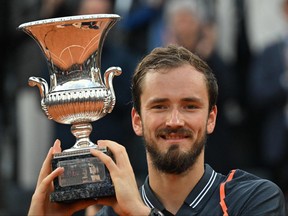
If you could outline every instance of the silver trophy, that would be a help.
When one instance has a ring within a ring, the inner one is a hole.
[[[45,79],[38,77],[29,77],[29,86],[38,86],[41,97],[41,107],[48,118],[62,124],[71,124],[71,132],[76,137],[76,141],[73,147],[65,150],[61,153],[55,154],[52,161],[52,170],[60,166],[64,168],[64,173],[58,178],[54,180],[55,191],[50,196],[51,201],[56,202],[111,196],[115,195],[114,189],[109,172],[102,162],[97,158],[90,155],[90,148],[96,148],[113,157],[107,148],[99,148],[95,143],[91,142],[89,136],[92,130],[91,122],[96,121],[112,111],[115,105],[115,95],[112,82],[113,77],[121,74],[121,68],[117,67],[111,67],[106,70],[104,74],[104,83],[101,77],[101,53],[104,41],[108,32],[121,17],[115,14],[92,14],[48,19],[25,23],[20,25],[18,29],[22,30],[34,39],[40,47],[47,61],[49,70],[50,80],[50,87]]]

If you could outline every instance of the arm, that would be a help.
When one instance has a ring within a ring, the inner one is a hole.
[[[102,152],[91,148],[91,153],[98,158],[105,164],[109,171],[115,188],[116,196],[115,198],[102,198],[97,200],[97,204],[111,206],[117,214],[122,215],[149,215],[151,209],[144,204],[140,196],[134,173],[127,154],[125,148],[117,143],[111,141],[105,140],[99,140],[97,144],[101,147],[106,147],[110,149],[114,156],[116,162],[110,157]]]
[[[36,188],[32,198],[29,210],[28,215],[62,215],[71,215],[75,212],[85,208],[90,205],[95,204],[96,200],[89,200],[81,201],[70,203],[62,203],[50,202],[49,197],[50,193],[54,190],[53,185],[53,179],[62,174],[64,169],[60,167],[51,172],[51,162],[54,153],[61,152],[60,141],[56,140],[54,144],[50,149],[42,166],[38,179]]]

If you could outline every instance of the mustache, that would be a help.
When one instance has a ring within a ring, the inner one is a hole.
[[[171,134],[179,135],[184,136],[192,137],[193,135],[192,131],[185,128],[163,128],[161,129],[160,129],[156,132],[156,136],[165,136]]]

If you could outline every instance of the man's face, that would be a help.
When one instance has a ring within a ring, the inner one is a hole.
[[[185,47],[190,50],[195,50],[201,36],[201,25],[199,20],[196,15],[190,14],[192,13],[185,10],[181,11],[180,11],[172,17],[170,18],[171,20],[170,22],[171,28],[175,38],[175,42]]]
[[[215,124],[217,111],[216,107],[209,113],[208,109],[209,103],[207,89],[203,74],[199,72],[193,67],[189,65],[184,65],[167,71],[153,72],[149,72],[146,76],[144,80],[141,98],[141,117],[134,109],[132,112],[133,127],[137,135],[144,136],[148,157],[157,169],[166,173],[179,174],[184,172],[193,166],[200,154],[203,154],[203,149],[206,139],[206,135],[213,132]]]

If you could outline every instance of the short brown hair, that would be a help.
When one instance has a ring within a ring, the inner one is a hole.
[[[209,103],[209,111],[215,106],[217,101],[218,95],[218,86],[217,81],[214,74],[211,69],[206,62],[201,59],[196,55],[192,53],[184,47],[175,45],[169,45],[166,47],[161,47],[153,49],[147,56],[143,58],[136,68],[136,69],[132,78],[132,98],[135,110],[140,114],[141,103],[140,98],[142,91],[143,80],[148,71],[152,69],[158,71],[156,70],[162,69],[175,68],[183,65],[188,64],[192,66],[200,72],[204,74],[206,81],[208,91]]]

